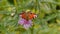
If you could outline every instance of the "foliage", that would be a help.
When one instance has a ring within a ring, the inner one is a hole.
[[[56,7],[57,5],[60,6],[60,0],[14,0],[10,2],[10,0],[9,1],[7,0],[0,0],[0,34],[60,34],[60,10],[56,10]],[[37,18],[33,19],[34,27],[33,25],[30,29],[26,30],[21,26],[18,24],[18,21],[20,17],[19,18],[19,13],[20,13],[24,10],[30,10],[35,13],[37,14]]]

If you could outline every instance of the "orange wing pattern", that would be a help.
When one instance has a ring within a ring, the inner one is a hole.
[[[28,18],[28,20],[31,19],[35,18],[36,16],[36,14],[32,13],[28,12],[30,13],[27,12],[27,13],[24,12],[20,14],[20,18],[21,16],[22,18],[27,20]]]
[[[33,19],[35,16],[35,14],[34,13],[30,13],[29,15],[29,19]]]

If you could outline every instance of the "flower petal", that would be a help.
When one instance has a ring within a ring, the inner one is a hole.
[[[24,22],[25,20],[21,18],[22,19],[19,19],[18,23],[22,25],[26,22]]]
[[[28,21],[22,18],[21,19],[20,18],[18,22],[21,26],[22,24],[25,29],[29,29],[32,25],[32,20],[28,20]]]
[[[32,26],[29,24],[25,24],[22,26],[26,29],[28,29]]]
[[[25,29],[29,29],[32,25],[32,21],[30,19],[28,22],[27,20],[27,24],[26,22],[23,26]]]

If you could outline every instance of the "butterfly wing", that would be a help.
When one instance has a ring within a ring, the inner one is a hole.
[[[26,16],[25,12],[22,12],[22,14],[21,12],[19,16],[24,19],[26,19],[26,18],[25,14]]]
[[[33,13],[30,13],[29,15],[29,19],[32,19],[37,17],[37,15]]]
[[[29,13],[22,12],[20,15],[21,18],[28,20],[32,20],[32,19],[37,17],[37,15],[33,13],[29,12]]]

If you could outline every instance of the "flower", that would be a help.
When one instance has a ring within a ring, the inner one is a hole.
[[[28,22],[26,19],[20,18],[22,19],[19,19],[18,23],[24,27],[25,29],[29,29],[32,25],[32,20],[28,20]]]

